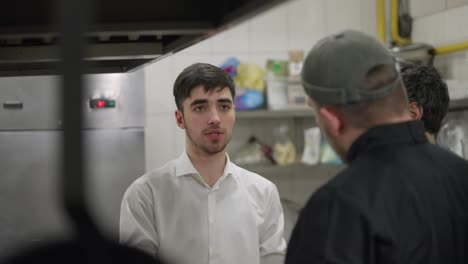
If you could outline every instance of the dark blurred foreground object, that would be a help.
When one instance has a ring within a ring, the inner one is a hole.
[[[43,244],[25,248],[13,255],[0,262],[1,264],[70,263],[129,263],[144,264],[148,263],[157,264],[163,263],[140,250],[118,244],[117,240],[106,239],[98,229],[90,215],[86,204],[85,183],[86,179],[85,170],[87,164],[83,161],[82,127],[83,119],[80,105],[82,101],[82,96],[84,84],[82,75],[86,68],[83,62],[83,55],[85,47],[84,34],[90,27],[90,23],[93,19],[93,8],[91,0],[73,1],[66,1],[54,0],[56,10],[58,31],[61,38],[61,55],[60,68],[62,87],[66,87],[62,93],[63,130],[64,134],[62,169],[63,174],[62,193],[64,212],[70,219],[74,230],[74,236],[70,240],[52,241]]]
[[[21,249],[15,254],[1,261],[0,264],[28,264],[45,263],[49,264],[60,263],[67,263],[71,264],[78,263],[97,263],[102,264],[111,263],[115,264],[122,263],[149,264],[163,264],[164,262],[139,249],[120,244],[116,241],[105,237],[96,227],[82,203],[75,207],[71,204],[67,204],[67,210],[75,224],[76,232],[73,239],[65,240],[54,240]]]
[[[36,247],[24,251],[19,255],[13,256],[0,264],[27,264],[38,263],[57,264],[67,263],[72,264],[77,263],[97,263],[101,264],[110,263],[116,264],[120,263],[157,264],[162,264],[163,262],[155,259],[144,252],[140,250],[108,241],[103,240],[96,244],[76,241],[65,241],[51,242],[50,244]]]

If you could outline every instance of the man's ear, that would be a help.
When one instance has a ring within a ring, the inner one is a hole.
[[[409,105],[409,109],[411,116],[414,120],[418,120],[422,119],[423,113],[423,108],[416,102],[411,102]]]
[[[177,124],[180,128],[185,129],[185,123],[182,112],[180,110],[176,110],[175,113],[176,122]]]
[[[344,127],[344,123],[343,120],[337,111],[332,108],[328,107],[324,106],[326,107],[320,107],[318,112],[322,115],[324,123],[329,134],[336,136],[340,135],[342,132]]]

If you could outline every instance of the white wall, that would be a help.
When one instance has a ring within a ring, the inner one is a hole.
[[[468,0],[411,0],[410,10],[414,17],[413,34],[413,41],[427,43],[435,47],[462,42],[468,41]],[[436,56],[435,65],[442,71],[446,78],[468,81],[468,55],[467,51],[461,51],[459,52],[446,55]]]
[[[146,74],[146,108],[147,114],[145,135],[146,141],[146,164],[148,170],[157,167],[178,156],[184,147],[184,133],[175,125],[174,114],[175,106],[172,94],[172,86],[175,79],[182,69],[196,62],[206,62],[218,65],[229,57],[234,56],[244,62],[255,63],[264,66],[268,58],[281,59],[287,59],[287,51],[293,49],[309,50],[319,39],[331,33],[350,28],[364,31],[376,35],[375,0],[292,0],[285,4],[281,5],[200,43],[174,55],[157,62],[145,68]]]

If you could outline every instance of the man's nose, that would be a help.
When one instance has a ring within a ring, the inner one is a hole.
[[[214,109],[210,111],[209,124],[212,125],[216,125],[220,124],[220,118],[219,113],[217,109]]]

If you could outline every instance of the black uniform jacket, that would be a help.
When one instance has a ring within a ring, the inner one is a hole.
[[[427,142],[423,125],[419,120],[410,122],[378,126],[369,130],[358,138],[351,147],[347,157],[350,165],[314,194],[303,209],[290,239],[286,259],[286,264],[315,263],[347,263],[351,264],[382,263],[468,263],[468,162],[446,150]]]

